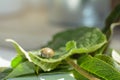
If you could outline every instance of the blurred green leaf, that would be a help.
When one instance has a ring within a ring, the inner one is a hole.
[[[20,64],[9,73],[5,78],[11,78],[24,75],[29,74],[34,74],[35,72],[35,65],[32,63],[27,61],[25,62],[24,62]]]

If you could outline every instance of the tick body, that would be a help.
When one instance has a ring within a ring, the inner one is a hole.
[[[54,52],[53,49],[47,47],[42,49],[41,49],[40,53],[42,57],[49,58],[53,57],[54,56]]]

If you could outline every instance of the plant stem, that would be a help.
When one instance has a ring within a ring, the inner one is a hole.
[[[80,73],[82,75],[90,80],[99,80],[101,79],[97,78],[94,76],[90,74],[79,66],[79,65],[74,62],[72,62],[74,61],[69,58],[67,58],[66,61],[67,63],[73,67],[74,67],[74,69]]]

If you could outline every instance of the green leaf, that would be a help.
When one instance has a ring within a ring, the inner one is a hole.
[[[48,44],[46,47],[50,47],[51,48],[55,51],[55,55],[51,58],[45,58],[38,56],[40,52],[40,50],[36,51],[31,51],[27,52],[18,44],[15,41],[8,39],[8,41],[13,43],[18,53],[18,54],[23,55],[31,62],[32,62],[38,66],[40,66],[44,71],[48,71],[52,70],[58,66],[61,62],[61,61],[74,54],[77,53],[81,54],[82,53],[88,53],[93,52],[98,49],[100,48],[107,42],[106,39],[105,35],[97,28],[91,28],[85,27],[81,27],[81,28],[70,30],[59,33],[58,34],[54,36],[53,40],[49,43]],[[67,51],[68,50],[70,51]]]
[[[85,60],[82,60],[83,58],[79,59],[79,61],[78,62],[80,66],[81,67],[89,72],[102,78],[102,79],[109,80],[119,80],[120,78],[120,73],[114,68],[110,65],[103,61],[97,58],[92,57],[88,56],[88,58],[86,55],[87,60],[84,61]],[[82,61],[80,62],[79,62],[81,59]]]
[[[73,73],[69,72],[56,72],[52,73],[45,73],[41,74],[38,76],[34,75],[30,76],[25,76],[16,78],[6,79],[9,80],[76,80],[74,77]]]
[[[24,62],[18,65],[17,67],[12,70],[13,71],[9,73],[8,76],[4,77],[7,78],[11,78],[19,76],[29,74],[31,74],[35,73],[35,67],[33,63],[27,61],[25,62]]]

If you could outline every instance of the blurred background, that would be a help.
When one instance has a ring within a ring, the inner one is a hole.
[[[9,62],[15,55],[16,54],[14,49],[12,45],[10,45],[10,43],[5,42],[5,39],[9,39],[7,38],[13,39],[19,43],[25,50],[31,50],[41,48],[39,47],[47,43],[47,41],[51,40],[52,36],[56,33],[67,29],[70,28],[74,28],[82,26],[97,27],[101,29],[104,27],[104,23],[105,19],[110,12],[116,5],[116,4],[120,3],[120,1],[118,0],[73,0],[0,0],[0,63],[1,63],[0,66],[9,66],[10,64]],[[116,49],[118,49],[119,46],[116,47],[116,46],[118,43],[114,44]],[[118,39],[114,38],[116,39],[114,40],[120,40]],[[5,61],[2,64],[1,62]]]

